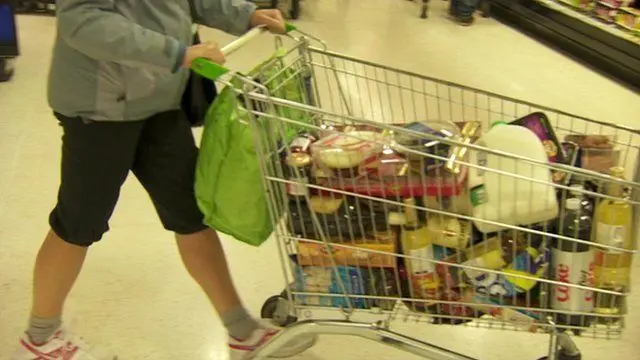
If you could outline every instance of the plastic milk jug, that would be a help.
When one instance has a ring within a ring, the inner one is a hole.
[[[469,163],[483,168],[470,167],[468,182],[469,194],[473,209],[473,216],[479,219],[511,225],[527,225],[550,220],[558,216],[558,206],[552,180],[551,171],[543,165],[530,163],[523,160],[492,154],[479,150],[469,149]],[[548,158],[543,145],[535,133],[524,127],[498,122],[475,143],[479,146],[548,163]],[[474,223],[481,232],[486,233],[503,230],[505,226],[474,220]],[[533,182],[528,179],[534,179],[542,182]]]

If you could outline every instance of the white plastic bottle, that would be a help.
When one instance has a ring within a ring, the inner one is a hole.
[[[479,150],[469,149],[469,163],[488,169],[470,167],[468,182],[469,194],[473,208],[473,216],[480,219],[511,225],[527,225],[550,220],[558,216],[558,204],[552,181],[551,171],[543,165],[530,163],[525,161],[487,153]],[[543,145],[537,136],[530,130],[524,127],[498,122],[475,143],[490,149],[548,163],[548,158]],[[474,220],[474,223],[481,232],[486,233],[503,230],[504,226]],[[534,179],[544,183],[534,182],[527,179]],[[498,173],[487,169],[496,170],[503,173]],[[507,174],[516,174],[519,178]]]

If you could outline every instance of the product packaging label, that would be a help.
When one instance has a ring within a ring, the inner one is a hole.
[[[500,296],[512,296],[517,294],[516,288],[502,275],[494,273],[483,273],[480,275],[473,279],[472,279],[476,292],[483,295]]]
[[[307,151],[312,142],[313,141],[309,138],[305,137],[297,137],[291,142],[290,147],[293,148],[300,148],[303,152]]]
[[[479,185],[474,187],[473,187],[470,192],[470,197],[471,203],[473,207],[477,207],[488,202],[488,198],[486,189],[484,185]]]
[[[410,251],[410,256],[415,257],[410,260],[411,262],[413,274],[430,273],[435,273],[435,263],[428,260],[435,260],[434,247],[430,245],[419,249],[414,249]],[[424,259],[422,260],[414,259],[416,258]]]
[[[596,242],[601,244],[615,247],[619,248],[623,248],[626,236],[626,230],[624,226],[619,226],[611,225],[600,222],[597,224],[596,237]],[[611,253],[622,253],[622,251],[610,250],[605,250],[606,252]]]
[[[594,287],[594,255],[592,251],[582,252],[565,252],[558,249],[552,249],[553,280],[569,284]],[[561,285],[551,285],[551,308],[557,310],[562,310],[588,312],[593,311],[594,305],[594,292]]]
[[[289,178],[289,180],[295,183],[286,183],[286,190],[289,195],[298,196],[304,196],[308,194],[308,178],[299,178],[295,177],[293,178]]]

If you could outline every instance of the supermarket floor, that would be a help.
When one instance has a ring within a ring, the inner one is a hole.
[[[470,29],[456,26],[444,18],[445,3],[435,0],[430,20],[419,20],[417,5],[403,0],[305,0],[303,20],[298,23],[300,27],[327,40],[332,49],[386,64],[554,107],[604,121],[640,126],[640,97],[578,63],[491,19],[481,19]],[[119,205],[111,223],[112,230],[103,242],[93,248],[83,273],[68,302],[66,318],[92,343],[112,348],[124,359],[226,359],[225,335],[220,323],[199,291],[182,268],[171,235],[162,230],[144,191],[134,179],[124,185]],[[17,62],[15,80],[0,86],[0,358],[6,359],[14,347],[28,315],[32,262],[47,227],[46,219],[57,190],[60,131],[45,101],[46,77],[55,26],[54,19],[42,17],[19,17],[22,55]],[[419,323],[397,321],[398,329],[448,348],[485,360],[534,359],[545,353],[546,336],[467,328],[437,327]],[[266,298],[280,291],[283,285],[274,241],[258,249],[249,248],[227,238],[225,243],[236,280],[249,308],[257,312]],[[324,337],[315,348],[297,359],[407,359],[414,358],[363,340],[340,337]],[[613,341],[577,339],[587,359],[606,357],[640,359],[640,306],[638,293],[629,299],[632,305],[623,339]],[[262,41],[231,58],[229,66],[245,69],[271,49],[271,41]],[[207,30],[203,38],[224,43],[231,37]],[[640,279],[640,267],[635,266],[635,278]]]

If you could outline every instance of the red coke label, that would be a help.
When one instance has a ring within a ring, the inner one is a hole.
[[[555,310],[563,310],[585,312],[589,312],[593,311],[594,305],[594,296],[593,291],[578,289],[569,285],[577,285],[589,287],[593,287],[594,283],[594,255],[592,251],[582,252],[565,252],[558,249],[552,249],[553,279],[554,280],[568,285],[551,285],[551,308]]]

